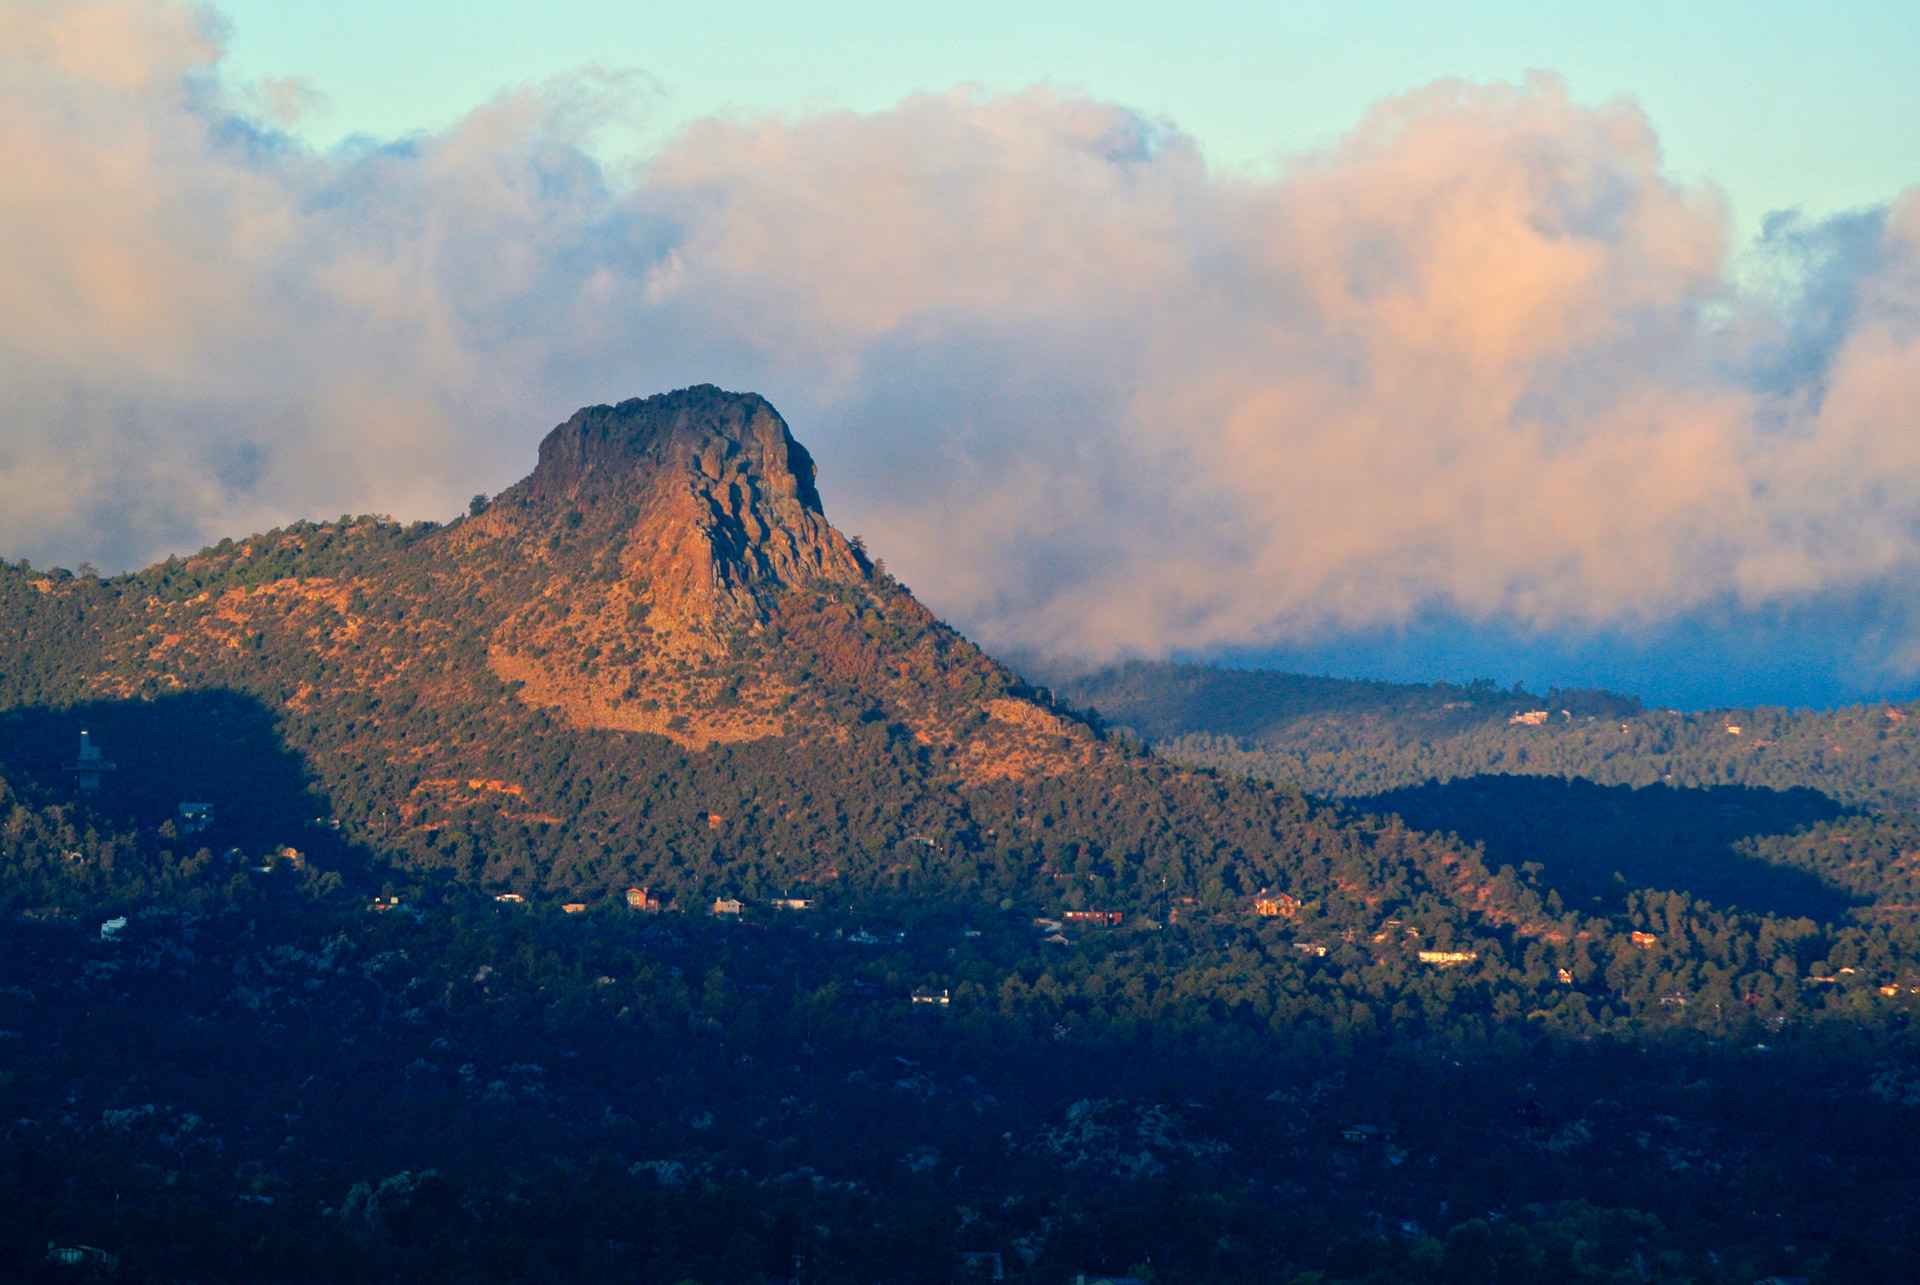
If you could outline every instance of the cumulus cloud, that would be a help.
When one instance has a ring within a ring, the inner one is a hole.
[[[538,432],[579,405],[705,380],[767,392],[821,458],[829,506],[942,612],[997,642],[1098,655],[1296,643],[1443,614],[1512,630],[1652,629],[1702,609],[1767,610],[1857,592],[1900,604],[1920,552],[1920,195],[1822,224],[1781,216],[1754,247],[1734,248],[1718,194],[1665,176],[1655,131],[1632,102],[1582,107],[1549,75],[1513,85],[1442,83],[1378,105],[1340,144],[1260,180],[1210,174],[1193,139],[1119,106],[1049,92],[919,95],[884,113],[698,121],[626,174],[591,159],[591,132],[638,99],[632,83],[594,75],[506,94],[444,133],[315,152],[274,131],[284,88],[225,85],[218,28],[199,10],[159,1],[0,3],[0,471],[0,548],[119,564],[300,513],[367,509],[437,515],[525,470]],[[1883,645],[1881,662],[1920,669],[1919,629]]]

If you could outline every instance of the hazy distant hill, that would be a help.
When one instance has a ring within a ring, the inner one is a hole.
[[[1636,698],[1603,692],[1550,690],[1544,695],[1479,683],[1394,684],[1195,665],[1134,662],[1095,672],[1051,674],[1045,666],[1033,666],[1068,703],[1094,708],[1112,724],[1133,728],[1171,758],[1298,785],[1310,793],[1333,797],[1364,797],[1426,783],[1490,773],[1580,777],[1608,785],[1747,786],[1778,790],[1811,787],[1846,805],[1920,811],[1920,704],[1873,704],[1826,711],[1754,708],[1685,713],[1645,709]]]

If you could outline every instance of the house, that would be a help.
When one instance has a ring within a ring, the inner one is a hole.
[[[118,766],[106,760],[99,748],[92,744],[89,731],[82,729],[78,759],[67,769],[75,774],[76,788],[83,793],[95,792],[100,788],[102,775],[116,771]]]
[[[658,913],[663,908],[660,899],[652,895],[649,888],[631,887],[625,891],[625,900],[630,909],[644,913]]]
[[[996,1281],[1004,1279],[1004,1265],[1001,1253],[986,1251],[961,1251],[958,1256],[958,1279],[965,1281]]]
[[[1296,942],[1293,947],[1299,951],[1319,957],[1324,957],[1327,953],[1327,947],[1321,944],[1313,943]]]
[[[718,898],[712,904],[710,913],[715,916],[722,916],[739,917],[744,913],[744,904],[737,899],[729,898]]]
[[[1361,1144],[1371,1142],[1389,1143],[1395,1135],[1395,1130],[1391,1128],[1367,1124],[1351,1124],[1342,1127],[1341,1133],[1343,1140],[1350,1143]]]
[[[1654,934],[1634,930],[1631,935],[1631,940],[1633,945],[1640,948],[1649,948],[1657,944],[1659,938]]]
[[[102,923],[99,932],[100,941],[112,941],[117,940],[127,927],[129,922],[126,916],[119,916]]]
[[[571,902],[562,904],[563,913],[570,915],[579,914],[585,912],[587,908],[587,903],[575,902]]]
[[[179,821],[176,827],[181,835],[188,835],[203,832],[212,825],[214,817],[213,805],[206,803],[182,802],[178,804]]]
[[[1103,926],[1118,926],[1123,920],[1123,912],[1099,910],[1072,910],[1064,913],[1064,920],[1071,923],[1093,924]]]
[[[1509,720],[1510,724],[1533,726],[1539,726],[1545,724],[1549,717],[1549,710],[1533,710],[1515,713]]]
[[[1264,917],[1293,917],[1297,914],[1300,904],[1297,898],[1286,894],[1270,895],[1264,892],[1254,900],[1255,914]]]
[[[368,906],[369,911],[376,913],[385,913],[398,908],[401,904],[400,900],[396,895],[382,898],[377,896]]]
[[[1562,967],[1558,969],[1557,976],[1560,983],[1564,985],[1572,984],[1574,980],[1574,976],[1570,969]]]
[[[117,1267],[119,1260],[118,1255],[93,1246],[74,1244],[61,1244],[49,1241],[45,1260],[65,1266],[88,1266],[111,1272]]]
[[[524,904],[525,900],[524,896],[516,893],[504,893],[498,895],[494,898],[496,902],[510,904]]]
[[[808,898],[798,898],[789,896],[773,899],[770,904],[777,910],[800,911],[807,911],[813,909],[815,905],[815,900]]]
[[[949,991],[945,989],[936,992],[929,988],[922,988],[914,991],[911,998],[913,1004],[918,1005],[922,1004],[935,1005],[943,1007],[948,1006],[950,1002]]]
[[[1473,951],[1453,951],[1423,950],[1418,952],[1418,957],[1421,962],[1438,966],[1442,968],[1477,961],[1479,955]]]

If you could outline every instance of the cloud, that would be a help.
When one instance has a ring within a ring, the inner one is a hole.
[[[1442,616],[1514,632],[1658,630],[1699,611],[1768,611],[1861,594],[1897,622],[1873,663],[1920,671],[1920,615],[1907,594],[1920,544],[1920,195],[1820,224],[1783,216],[1737,252],[1717,193],[1667,178],[1653,128],[1632,102],[1583,107],[1550,75],[1507,86],[1443,82],[1379,105],[1340,143],[1261,180],[1210,174],[1194,140],[1125,108],[1049,91],[916,95],[887,112],[697,121],[626,174],[592,159],[592,134],[645,96],[633,80],[594,74],[506,93],[445,132],[314,152],[273,127],[306,91],[222,82],[219,27],[199,9],[129,0],[55,6],[0,2],[0,404],[0,549],[118,565],[304,512],[444,513],[525,471],[538,433],[579,405],[706,380],[768,393],[822,460],[828,503],[939,610],[997,643],[1100,655],[1302,644]]]

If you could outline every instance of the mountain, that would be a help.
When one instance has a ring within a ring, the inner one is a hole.
[[[945,625],[824,517],[809,455],[763,398],[703,387],[581,411],[546,435],[531,476],[447,526],[363,518],[294,525],[111,580],[0,570],[0,643],[23,660],[0,677],[10,736],[0,770],[57,795],[80,728],[89,723],[123,767],[90,805],[122,826],[151,825],[178,800],[212,804],[218,843],[311,847],[317,861],[524,895],[594,900],[638,884],[695,902],[803,887],[882,897],[968,890],[990,903],[1146,912],[1174,898],[1219,905],[1271,885],[1377,900],[1376,886],[1434,888],[1473,918],[1485,908],[1490,878],[1471,852],[1307,803],[1296,794],[1171,767],[1067,712]]]
[[[1920,1165],[1905,1142],[1920,1095],[1919,827],[1809,789],[1707,781],[1687,790],[1481,771],[1622,724],[1654,736],[1656,716],[1597,693],[1536,700],[1487,686],[1412,688],[1148,667],[1070,694],[1186,753],[1195,727],[1239,757],[1185,765],[1036,688],[942,623],[824,515],[810,458],[764,399],[703,387],[581,411],[547,434],[529,477],[447,525],[351,517],[286,526],[109,580],[0,564],[0,1277],[59,1281],[91,1271],[130,1281],[701,1281],[1048,1285],[1109,1271],[1172,1285],[1260,1282],[1907,1280],[1920,1260]],[[1240,770],[1294,736],[1310,782],[1340,803]],[[81,730],[114,767],[77,770]],[[1423,775],[1455,752],[1465,774]]]

